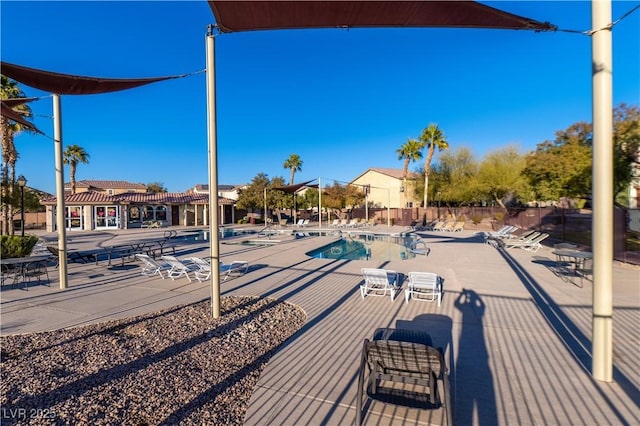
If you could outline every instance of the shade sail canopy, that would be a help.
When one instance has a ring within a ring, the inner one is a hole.
[[[17,99],[10,99],[0,100],[0,115],[8,119],[20,124],[26,128],[30,129],[38,133],[43,134],[35,125],[29,122],[24,118],[24,114],[22,112],[14,110],[12,107],[18,106],[31,101],[38,99],[39,98],[21,98]]]
[[[273,187],[270,189],[282,191],[286,193],[294,193],[306,186],[314,187],[314,185],[308,185],[309,183],[313,181],[313,180],[297,184],[284,186],[277,187]]]
[[[472,1],[226,1],[208,1],[220,31],[227,33],[240,31],[311,28],[392,27],[445,27],[543,30],[554,30],[555,26],[519,16]]]
[[[170,76],[151,78],[129,79],[114,79],[78,76],[45,71],[4,62],[4,61],[0,63],[0,70],[1,74],[31,87],[59,95],[79,95],[107,93],[117,91],[129,89],[156,82],[181,77],[179,76]]]

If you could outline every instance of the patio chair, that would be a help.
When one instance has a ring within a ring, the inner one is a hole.
[[[167,255],[164,255],[160,258],[170,266],[170,268],[167,272],[167,277],[169,277],[173,280],[180,277],[185,276],[190,283],[192,280],[188,273],[195,272],[195,269],[192,263],[186,263],[179,260],[176,257]]]
[[[398,273],[390,270],[370,268],[362,268],[361,272],[363,276],[364,282],[360,287],[362,299],[367,296],[386,296],[387,292],[389,293],[392,302],[400,289],[398,282]]]
[[[359,373],[356,407],[357,413],[356,424],[361,426],[363,418],[363,403],[365,398],[387,403],[422,409],[443,409],[448,426],[452,426],[452,413],[450,399],[450,389],[448,371],[444,358],[443,350],[434,348],[428,333],[412,330],[383,328],[375,330],[373,340],[365,339],[363,345]]]
[[[50,281],[47,268],[48,260],[41,260],[39,261],[25,263],[23,273],[25,288],[27,288],[28,284],[33,279],[37,281],[42,281],[42,277],[46,277],[45,285],[50,286]]]
[[[340,223],[340,219],[334,219],[332,223],[328,226],[331,227],[335,228],[338,227]]]
[[[405,292],[405,302],[409,302],[409,300],[426,301],[437,301],[438,306],[440,306],[443,292],[442,278],[435,273],[427,272],[409,272],[408,277],[408,286]]]
[[[141,274],[144,276],[153,276],[157,274],[163,279],[165,278],[162,271],[170,269],[170,266],[167,264],[159,264],[156,260],[145,254],[135,254],[135,258],[143,263]]]

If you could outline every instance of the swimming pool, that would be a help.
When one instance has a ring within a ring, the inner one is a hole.
[[[354,234],[348,235],[330,244],[314,250],[307,252],[306,255],[315,258],[337,259],[344,260],[371,260],[380,261],[403,260],[414,258],[418,255],[415,250],[411,251],[411,246],[420,240],[414,235],[402,235],[404,236],[371,234],[366,234]]]

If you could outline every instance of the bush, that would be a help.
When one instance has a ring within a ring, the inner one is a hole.
[[[9,258],[24,257],[29,255],[36,244],[38,240],[38,237],[32,235],[28,235],[24,237],[9,235],[2,235],[0,238],[0,257],[5,258]]]
[[[471,220],[474,225],[477,225],[481,223],[483,218],[481,214],[474,214],[471,216]]]

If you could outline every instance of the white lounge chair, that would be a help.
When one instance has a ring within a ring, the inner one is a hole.
[[[392,302],[400,289],[398,282],[398,276],[397,272],[390,270],[370,268],[362,268],[361,272],[363,276],[364,282],[360,287],[362,299],[363,298],[369,295],[374,296],[385,296],[389,292]]]
[[[165,278],[161,271],[170,269],[170,266],[166,264],[161,264],[159,263],[148,255],[144,254],[135,254],[135,258],[144,263],[141,270],[143,276],[152,276],[157,274],[163,279]]]
[[[507,240],[503,241],[504,248],[508,249],[513,248],[520,248],[528,251],[535,252],[542,247],[541,242],[550,236],[549,234],[544,233],[536,235],[532,238],[528,238],[524,240]]]
[[[197,269],[194,271],[194,275],[197,280],[201,282],[210,278],[211,272],[211,267],[210,263],[207,259],[195,257],[188,258]]]
[[[173,256],[165,255],[160,258],[170,266],[170,268],[167,273],[167,276],[174,280],[183,276],[185,276],[190,283],[192,280],[188,273],[195,272],[194,264],[190,263],[185,263],[179,260]]]
[[[428,272],[409,272],[408,277],[408,286],[405,292],[405,302],[409,302],[409,300],[430,301],[437,301],[440,307],[442,296],[442,281],[441,277],[434,273]]]
[[[248,261],[237,260],[229,263],[220,263],[220,272],[221,276],[224,275],[222,282],[226,281],[232,274],[243,274],[247,272],[249,265]]]

